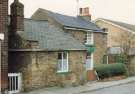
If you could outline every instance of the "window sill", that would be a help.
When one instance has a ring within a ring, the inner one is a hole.
[[[85,45],[94,45],[94,43],[85,43]]]
[[[67,74],[72,72],[70,71],[58,71],[55,73],[60,74]]]

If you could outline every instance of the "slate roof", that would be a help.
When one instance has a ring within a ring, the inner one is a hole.
[[[24,33],[23,33],[19,35],[25,39],[25,40],[38,41],[39,43],[39,49],[54,50],[86,50],[84,45],[76,40],[72,37],[69,34],[65,33],[59,29],[56,28],[56,27],[48,25],[48,22],[46,21],[38,21],[27,19],[25,19],[24,22]]]
[[[57,13],[52,12],[44,9],[39,8],[37,11],[38,12],[40,12],[40,14],[35,12],[36,13],[32,15],[35,16],[39,16],[37,17],[41,16],[39,17],[43,18],[42,15],[43,17],[45,13],[49,14],[47,15],[55,19],[57,22],[66,27],[70,27],[83,29],[90,30],[97,32],[102,32],[102,31],[97,25],[92,22],[86,20],[81,17],[77,16],[79,17],[76,17],[64,15]]]
[[[110,22],[114,24],[118,25],[127,29],[135,32],[135,25],[130,24],[122,22],[110,20],[108,19],[100,18],[102,19]]]

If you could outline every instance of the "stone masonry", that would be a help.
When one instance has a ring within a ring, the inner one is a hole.
[[[85,43],[86,35],[87,32],[86,31],[76,30],[68,30],[64,29],[63,25],[62,25],[52,17],[48,15],[47,10],[45,13],[45,10],[43,14],[42,11],[42,9],[40,9],[34,13],[31,18],[37,20],[48,20],[49,22],[49,24],[54,25],[57,27],[60,27],[58,28],[63,29],[63,31],[68,33],[72,35],[70,36],[72,36],[78,40],[83,43]],[[94,36],[94,45],[96,49],[96,52],[94,54],[94,63],[101,63],[103,59],[104,55],[106,55],[107,45],[107,33],[102,32],[100,33],[96,33],[95,31]],[[91,21],[91,13],[90,15],[89,10],[86,6],[86,8],[80,8],[80,11],[84,11],[84,15],[83,16],[82,14],[78,16],[81,17],[85,20],[90,21]]]
[[[70,50],[66,52],[68,52],[69,64],[69,72],[63,73],[58,73],[57,70],[58,56],[58,52],[61,52],[61,50],[53,51],[49,51],[45,50],[43,51],[11,51],[9,53],[9,61],[12,63],[9,63],[9,71],[12,72],[18,72],[22,73],[23,77],[22,75],[23,86],[22,91],[27,91],[32,90],[38,88],[48,87],[53,86],[66,86],[71,85],[75,86],[81,84],[83,84],[86,80],[87,72],[85,67],[86,55],[86,51],[74,50],[76,51]],[[17,1],[19,0],[15,0],[13,4],[11,6],[11,29],[10,31],[16,31],[14,32],[22,31],[24,30],[23,23],[24,21],[22,20],[23,16],[24,18],[23,11],[24,6]],[[43,20],[48,20],[49,24],[49,25],[53,25],[60,29],[61,31],[71,35],[72,36],[76,39],[85,44],[86,32],[80,31],[75,31],[69,30],[71,31],[66,30],[61,30],[62,28],[64,27],[52,18],[45,15],[44,14],[45,19]],[[102,45],[100,49],[100,55],[98,55],[99,53],[96,54],[97,57],[93,59],[101,59],[102,55],[105,54],[105,53],[102,47],[105,46],[104,41],[101,40],[104,39],[104,33],[94,33],[94,41],[95,43],[99,43],[99,45],[94,44],[95,46],[99,46]],[[14,34],[15,36],[16,34],[15,32],[12,36],[12,32],[11,32],[12,38]],[[33,46],[32,48],[28,47],[26,47],[28,49],[33,49]],[[24,47],[20,47],[24,50],[26,48]],[[102,60],[98,60],[98,61],[94,63],[97,63]],[[26,40],[25,42],[24,40],[25,44],[27,44]],[[16,49],[16,47],[12,47],[15,49]],[[14,40],[14,42],[18,40]],[[30,44],[32,45],[31,41]],[[16,10],[15,12],[13,11]]]
[[[64,27],[56,21],[53,17],[48,16],[47,12],[43,14],[41,13],[43,12],[38,11],[34,14],[39,14],[37,15],[32,15],[32,19],[39,20],[48,20],[49,22],[49,24],[54,25],[57,27],[60,27],[58,28],[63,29],[63,31],[70,34],[72,36],[76,39],[83,43],[85,43],[86,35],[87,32],[86,31],[74,30],[67,30],[62,28]],[[96,48],[96,52],[94,54],[94,63],[101,63],[103,59],[104,55],[106,55],[107,43],[106,44],[107,40],[107,33],[105,33],[101,32],[103,33],[94,33],[94,45]],[[88,15],[87,17],[86,15],[87,19],[83,16],[80,16],[83,18],[88,21],[90,21],[90,17]]]
[[[28,91],[37,88],[48,87],[53,86],[57,86],[78,85],[84,83],[84,82],[86,79],[86,74],[84,66],[84,63],[86,55],[85,51],[69,51],[69,72],[67,73],[57,73],[57,64],[58,60],[57,58],[58,52],[10,52],[10,56],[9,60],[13,62],[14,62],[14,64],[10,64],[10,71],[15,72],[21,72],[23,76],[23,90]],[[17,66],[12,66],[12,65],[16,65]],[[17,55],[17,59],[16,57]]]
[[[115,46],[113,47],[117,46],[116,47],[120,45],[119,42],[115,41],[117,40],[114,39],[119,37],[121,32],[124,32],[122,33],[126,32],[128,31],[126,31],[111,24],[109,24],[105,22],[101,21],[97,21],[96,23],[99,27],[107,29],[108,34],[107,39],[107,47],[110,47]]]
[[[107,45],[107,33],[95,33],[97,32],[93,33],[94,35],[94,44],[95,48],[94,57],[94,63],[99,63],[97,64],[101,63],[102,63],[102,62],[104,55],[108,54],[106,53]],[[85,43],[86,36],[86,32],[82,31],[78,31],[68,30],[64,30],[69,33],[75,38],[80,41],[80,42]]]
[[[103,59],[104,55],[105,55],[108,53],[106,52],[107,48],[107,33],[94,33],[94,43],[95,47],[94,58],[94,63],[98,64],[103,63]]]

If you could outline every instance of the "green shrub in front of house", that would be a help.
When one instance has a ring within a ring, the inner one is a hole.
[[[114,61],[116,63],[124,63],[125,61],[124,56],[122,55],[113,55]]]
[[[124,76],[128,76],[128,72],[126,66],[124,64],[120,63],[114,63],[112,64],[103,64],[95,65],[95,69],[97,73],[99,78],[102,79],[110,77],[124,75]]]

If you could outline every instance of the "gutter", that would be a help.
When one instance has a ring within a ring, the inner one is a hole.
[[[72,50],[68,49],[67,50],[61,49],[51,49],[53,50],[49,49],[51,50],[47,49],[10,49],[7,51],[12,52],[35,52],[40,51],[38,52],[43,51],[86,51],[86,49],[70,49]]]
[[[62,28],[69,30],[76,30],[88,32],[93,32],[97,33],[95,32],[100,33],[104,33],[102,32],[96,32],[99,31],[103,31],[101,30],[93,30],[80,28],[70,27],[65,26]]]

